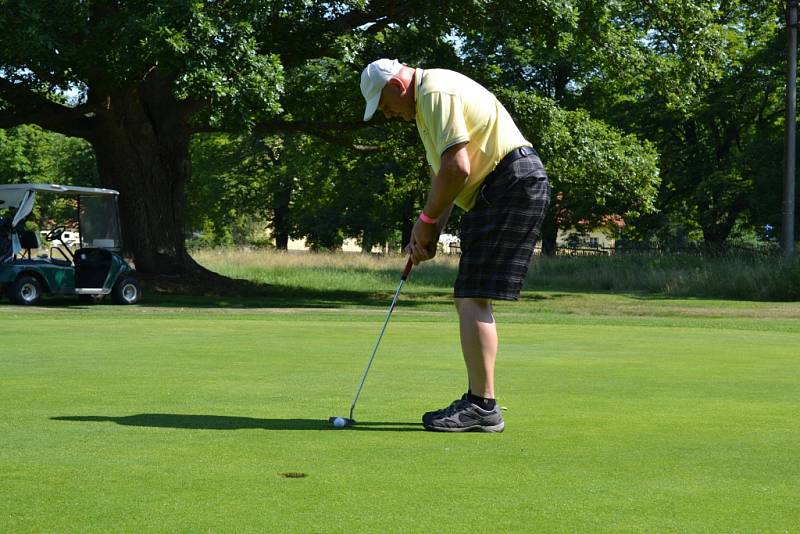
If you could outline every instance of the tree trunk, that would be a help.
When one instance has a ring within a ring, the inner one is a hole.
[[[110,95],[107,99],[107,108],[97,114],[95,131],[91,141],[95,151],[101,184],[119,191],[120,213],[126,252],[132,255],[137,270],[144,273],[157,274],[195,274],[206,271],[188,256],[185,246],[183,229],[185,200],[184,188],[191,171],[189,151],[190,136],[189,115],[172,97],[171,84],[153,74],[134,89]]]
[[[713,254],[723,252],[725,248],[725,244],[731,233],[739,216],[748,206],[749,194],[742,193],[732,199],[721,198],[716,203],[708,202],[698,202],[701,214],[699,220],[706,249]]]
[[[546,256],[552,257],[556,255],[557,245],[558,228],[557,217],[556,218],[557,211],[551,206],[547,211],[544,218],[541,230],[541,234],[542,254]]]
[[[279,232],[275,234],[275,242],[277,250],[288,250],[289,236],[287,233],[281,233]]]
[[[293,192],[293,182],[290,177],[286,177],[283,181],[278,184],[277,190],[273,199],[272,222],[273,233],[275,238],[275,245],[278,250],[288,250],[288,244],[290,236],[289,215],[290,203]]]
[[[724,224],[719,224],[703,226],[701,228],[704,240],[704,245],[707,251],[713,254],[717,254],[723,252],[725,249],[725,244],[734,224],[725,222]]]

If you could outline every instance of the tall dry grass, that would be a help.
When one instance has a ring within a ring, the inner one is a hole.
[[[800,261],[787,263],[774,256],[725,256],[721,257],[619,255],[602,257],[578,257],[534,258],[524,290],[640,292],[679,297],[696,297],[783,301],[800,300]],[[384,291],[395,284],[405,264],[405,257],[397,255],[374,255],[355,253],[310,253],[225,248],[195,250],[193,256],[201,264],[223,275],[290,287],[362,291]],[[458,256],[441,255],[414,269],[411,274],[416,289],[451,288],[457,274]]]
[[[800,261],[786,262],[775,256],[739,256],[735,255],[713,256],[672,255],[668,256],[616,255],[617,256],[537,258],[531,267],[526,285],[526,289],[568,289],[586,291],[638,291],[678,297],[696,297],[783,301],[800,300]]]
[[[245,279],[289,287],[365,291],[383,291],[397,283],[406,263],[406,257],[398,255],[377,255],[345,252],[333,253],[288,252],[263,249],[220,248],[216,249],[199,249],[192,252],[193,258],[207,268],[229,277]],[[451,287],[456,276],[458,256],[438,256],[433,260],[426,263],[423,268],[412,269],[415,288],[432,288]]]

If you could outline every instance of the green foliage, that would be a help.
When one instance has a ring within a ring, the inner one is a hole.
[[[56,183],[61,184],[95,186],[97,182],[97,177],[91,148],[85,141],[45,131],[35,126],[22,126],[9,130],[0,130],[0,183]]]
[[[154,39],[167,48],[164,52],[167,63],[179,74],[175,87],[176,97],[183,101],[198,97],[214,105],[204,107],[195,120],[214,128],[250,127],[280,111],[281,107],[278,97],[283,91],[283,70],[278,54],[258,54],[258,43],[251,17],[255,15],[246,9],[232,16],[229,2],[215,2],[204,5],[196,4],[189,16],[188,23],[175,25],[172,18],[156,26]]]
[[[692,1],[654,2],[576,0],[568,2],[533,2],[537,17],[515,17],[520,2],[491,2],[495,14],[460,29],[464,41],[459,48],[472,74],[494,88],[511,88],[552,98],[564,109],[587,109],[593,117],[650,141],[659,153],[661,180],[655,214],[635,220],[640,235],[665,234],[683,224],[682,238],[686,239],[698,227],[708,242],[723,242],[739,218],[755,225],[776,224],[776,208],[780,203],[781,124],[785,42],[781,9],[776,1],[766,0],[713,3]]]
[[[566,229],[574,226],[581,219],[598,226],[606,216],[619,215],[631,218],[654,211],[654,201],[660,179],[658,171],[658,154],[648,142],[641,143],[634,135],[627,135],[599,121],[593,119],[583,110],[565,111],[550,100],[525,93],[505,91],[501,95],[523,132],[540,152],[547,168],[553,190],[553,201],[560,213],[559,225]]]
[[[642,232],[661,233],[682,220],[686,229],[683,238],[694,227],[699,228],[708,243],[723,243],[740,218],[757,226],[775,222],[776,190],[780,191],[780,179],[784,73],[782,52],[784,45],[783,23],[778,3],[765,0],[754,2],[733,1],[720,3],[680,2],[650,2],[628,6],[632,10],[624,18],[630,31],[639,37],[641,55],[645,60],[637,65],[638,73],[618,72],[616,83],[603,76],[587,87],[585,105],[595,115],[651,140],[660,152],[662,181],[657,204],[660,214],[640,221]]]
[[[722,242],[745,225],[757,234],[766,224],[778,226],[782,144],[783,24],[779,3],[769,0],[710,2],[683,0],[661,2],[577,0],[489,0],[386,3],[361,0],[326,2],[249,0],[91,3],[5,0],[0,19],[0,124],[17,124],[23,115],[57,130],[92,139],[93,114],[146,106],[156,129],[174,136],[167,145],[186,146],[192,132],[222,132],[226,135],[197,134],[192,144],[193,175],[188,181],[185,233],[202,232],[211,243],[263,242],[265,227],[280,239],[305,236],[314,248],[335,249],[346,235],[360,238],[365,249],[384,240],[401,244],[426,194],[428,178],[414,127],[374,121],[360,129],[363,103],[357,87],[361,67],[378,56],[396,57],[413,66],[451,68],[466,73],[496,92],[541,154],[551,176],[562,227],[580,220],[600,224],[606,215],[624,215],[632,236],[683,241],[700,237],[711,243]],[[0,176],[9,182],[23,175],[48,175],[17,144],[1,144]],[[41,112],[41,97],[64,104],[66,90],[87,113],[71,113],[68,106]],[[86,145],[61,145],[77,154],[71,174],[96,177],[84,167]],[[166,158],[160,163],[170,170],[189,166]],[[49,140],[37,152],[47,152],[56,142]]]
[[[38,127],[26,125],[7,130],[0,130],[0,183],[44,183],[98,187],[98,179],[93,152],[89,144],[82,140],[46,131]],[[75,206],[70,204],[70,200],[49,195],[42,195],[33,214],[42,228],[47,227],[47,221],[52,220],[63,221],[75,215]]]
[[[404,220],[413,220],[417,204],[422,197],[420,189],[428,182],[418,179],[422,169],[418,165],[416,171],[407,167],[407,159],[390,150],[360,155],[333,145],[322,145],[307,136],[293,140],[286,154],[287,170],[294,178],[296,185],[289,205],[294,235],[306,237],[312,249],[331,250],[340,247],[344,237],[357,237],[366,251],[373,245],[395,240]],[[382,142],[379,147],[399,146],[392,142],[404,133],[402,129],[394,139]],[[396,241],[392,246],[401,246]]]
[[[4,78],[29,88],[52,93],[77,88],[82,92],[80,100],[87,101],[90,88],[106,94],[134,85],[155,71],[163,78],[172,81],[171,90],[179,102],[196,102],[195,122],[215,128],[248,128],[258,121],[272,116],[281,109],[278,98],[282,91],[283,75],[280,60],[276,54],[260,53],[254,22],[261,9],[258,2],[236,1],[208,2],[122,2],[114,4],[94,4],[85,2],[9,1],[0,15],[0,24],[5,30],[0,37],[0,71]]]
[[[247,243],[260,233],[253,228],[254,223],[263,228],[270,219],[274,202],[276,177],[272,170],[282,146],[281,138],[234,137],[223,134],[205,134],[195,136],[192,146],[193,174],[188,189],[186,228],[188,236],[198,232],[204,236],[200,242],[204,244]]]
[[[225,228],[237,228],[237,221],[261,220],[270,228],[274,237],[281,233],[290,238],[305,238],[313,250],[336,250],[347,236],[357,238],[365,250],[388,241],[394,249],[403,245],[400,235],[406,225],[410,226],[420,209],[429,181],[415,130],[407,126],[389,125],[364,132],[348,141],[367,147],[362,151],[344,148],[337,143],[323,143],[307,135],[290,135],[260,138],[254,136],[202,135],[195,137],[192,150],[193,176],[189,186],[186,227],[189,233],[203,227],[202,234],[223,236]]]

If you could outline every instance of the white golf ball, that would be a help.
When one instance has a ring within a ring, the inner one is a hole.
[[[340,417],[336,417],[333,422],[333,426],[337,428],[341,428],[345,426],[345,421],[344,419]]]

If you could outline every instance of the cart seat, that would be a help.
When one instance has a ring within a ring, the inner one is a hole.
[[[31,250],[40,248],[41,244],[38,234],[34,231],[28,230],[24,230],[19,232],[18,232],[20,244],[22,248],[30,253]]]

